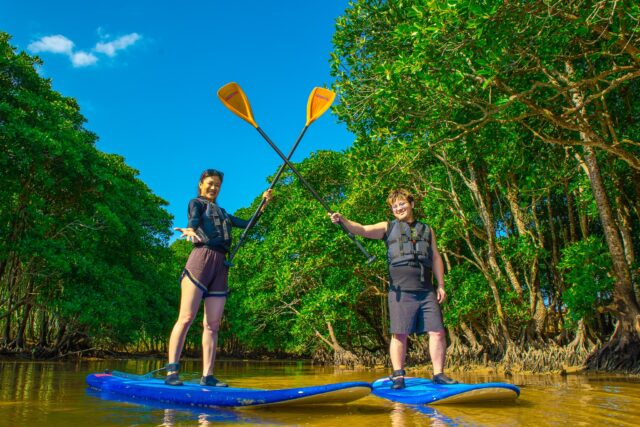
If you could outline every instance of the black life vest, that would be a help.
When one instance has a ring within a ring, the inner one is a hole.
[[[200,226],[196,232],[201,239],[201,243],[213,248],[219,248],[228,251],[231,245],[231,229],[232,225],[231,220],[224,210],[220,208],[217,204],[211,202],[203,198],[199,198],[204,202],[206,207],[201,216]]]
[[[412,227],[407,223],[402,221],[394,220],[389,223],[385,241],[387,248],[387,257],[390,266],[413,265],[422,266],[432,270],[431,230],[429,226],[423,223],[416,221],[412,234]]]

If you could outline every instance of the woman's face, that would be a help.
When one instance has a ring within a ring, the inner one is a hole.
[[[202,180],[199,184],[199,194],[203,197],[214,203],[220,191],[221,185],[222,183],[220,177],[216,176],[208,176]]]

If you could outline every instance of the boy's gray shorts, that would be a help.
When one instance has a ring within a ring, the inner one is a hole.
[[[393,288],[389,290],[388,298],[388,302],[390,321],[390,332],[393,334],[408,334],[415,333],[419,334],[427,332],[436,332],[443,331],[444,329],[440,305],[437,300],[436,294],[434,290],[416,291],[402,291],[397,288]]]

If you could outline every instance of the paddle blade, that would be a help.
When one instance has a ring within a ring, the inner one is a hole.
[[[306,126],[310,125],[314,121],[322,115],[332,104],[335,98],[335,93],[328,89],[317,87],[312,90],[308,100],[307,111],[307,119]]]
[[[232,82],[225,85],[218,90],[217,94],[222,103],[230,110],[244,120],[250,123],[256,128],[258,128],[258,126],[254,119],[250,105],[246,96],[241,87],[236,82]]]

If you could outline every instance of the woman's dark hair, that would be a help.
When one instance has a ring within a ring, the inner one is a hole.
[[[219,177],[221,182],[222,182],[224,177],[224,173],[218,170],[214,169],[207,169],[202,172],[200,176],[199,183],[203,183],[201,182],[208,177],[213,176],[217,176]]]
[[[214,169],[205,169],[201,174],[198,182],[198,186],[196,192],[197,196],[201,195],[200,194],[200,192],[199,185],[208,177],[215,176],[219,177],[221,183],[223,182],[224,174],[224,173],[218,170]]]

